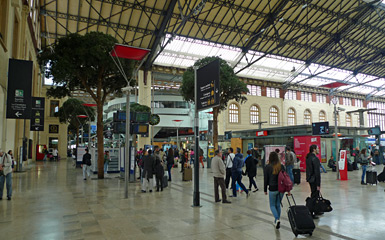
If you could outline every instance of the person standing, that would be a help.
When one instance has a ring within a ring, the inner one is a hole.
[[[160,158],[155,158],[155,168],[156,186],[156,191],[159,192],[159,186],[161,189],[162,192],[163,190],[163,184],[164,168],[162,162]]]
[[[167,165],[168,177],[168,181],[171,181],[172,180],[171,175],[171,170],[175,162],[174,161],[174,153],[172,148],[171,147],[168,151],[167,158]]]
[[[232,171],[232,185],[233,195],[229,197],[237,197],[236,184],[236,183],[245,191],[247,199],[249,197],[250,193],[245,187],[243,183],[242,182],[242,175],[243,159],[243,155],[240,153],[241,149],[239,148],[237,148],[237,153],[234,158],[233,162]]]
[[[195,153],[193,149],[191,149],[190,152],[190,165],[193,165],[194,163],[195,157]]]
[[[149,192],[152,192],[153,182],[153,174],[155,167],[155,162],[156,158],[155,157],[152,153],[152,150],[148,150],[143,157],[143,173],[142,178],[143,176],[142,192],[145,193],[146,193],[148,187],[149,188]]]
[[[52,156],[53,154],[54,161],[58,161],[58,152],[57,148],[54,148],[53,151]]]
[[[257,159],[253,157],[252,152],[251,150],[248,150],[247,153],[248,154],[245,159],[246,170],[245,175],[247,175],[249,179],[249,189],[248,189],[250,192],[253,185],[255,188],[256,189],[252,192],[255,192],[259,190],[256,183],[254,179],[256,177],[257,173],[257,167],[258,161]]]
[[[227,157],[225,167],[226,165],[226,176],[225,183],[227,190],[229,187],[229,185],[232,174],[232,171],[233,161],[235,157],[235,154],[233,152],[233,148],[229,148],[228,151],[228,155]]]
[[[362,185],[366,185],[368,184],[364,182],[366,172],[368,163],[369,163],[369,158],[371,157],[367,155],[366,152],[366,148],[365,148],[361,150],[360,159],[360,163],[362,167],[362,171],[361,182]]]
[[[225,165],[222,159],[222,155],[221,151],[217,150],[215,152],[215,156],[212,160],[211,169],[213,173],[214,179],[214,186],[215,202],[220,202],[221,200],[219,197],[218,186],[220,186],[222,195],[222,199],[222,203],[231,203],[231,202],[227,200],[226,193],[226,188],[224,179],[226,172]]]
[[[181,161],[180,159],[181,165],[181,172],[185,171],[184,170],[184,164],[188,162],[188,151],[183,149],[184,150],[182,154],[181,155]]]
[[[285,159],[285,163],[286,171],[288,174],[292,182],[294,183],[294,179],[293,172],[294,164],[296,159],[296,155],[295,157],[294,154],[291,150],[289,146],[286,147]]]
[[[309,147],[309,152],[306,157],[306,181],[309,183],[311,191],[311,198],[314,199],[318,197],[320,193],[319,194],[321,184],[320,163],[319,157],[315,156],[319,153],[319,149],[318,146],[313,144]],[[316,218],[314,212],[311,212],[314,219],[315,218]]]
[[[12,150],[10,150],[9,149],[8,154],[11,158],[12,160],[12,166],[11,164],[12,172],[16,164],[16,161],[14,159]]]
[[[108,149],[106,152],[105,150],[104,159],[104,174],[107,175],[108,166],[111,159],[110,156]]]
[[[2,200],[3,193],[4,187],[4,183],[6,183],[7,193],[7,199],[11,201],[12,195],[12,157],[8,154],[4,152],[0,149],[0,200]]]
[[[85,149],[85,153],[86,152],[83,156],[82,162],[82,166],[81,166],[83,170],[83,179],[86,180],[87,180],[86,175],[89,177],[90,177],[91,165],[91,155],[89,154],[89,150],[87,149]]]
[[[276,229],[280,228],[281,205],[281,202],[284,194],[278,191],[278,175],[280,171],[284,171],[284,167],[279,160],[279,156],[276,151],[270,153],[269,158],[269,164],[266,165],[264,172],[264,192],[266,196],[268,187],[269,189],[269,198],[270,208],[272,213],[274,217],[274,225]]]
[[[202,168],[204,168],[203,157],[204,153],[203,149],[199,147],[199,160],[202,165]]]

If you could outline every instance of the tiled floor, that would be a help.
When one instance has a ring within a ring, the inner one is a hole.
[[[63,160],[59,162],[37,163],[25,172],[13,174],[13,197],[11,201],[4,200],[0,201],[0,239],[8,240],[19,239],[114,239],[239,239],[294,239],[287,217],[286,209],[288,205],[285,198],[283,202],[284,208],[281,220],[281,230],[275,230],[272,224],[273,218],[268,205],[268,197],[263,194],[262,172],[259,168],[257,183],[261,190],[253,194],[247,200],[244,192],[229,205],[214,203],[213,190],[213,180],[209,168],[200,169],[201,208],[192,208],[193,182],[181,182],[181,175],[177,169],[173,169],[173,182],[162,192],[140,193],[140,183],[129,183],[129,199],[124,198],[124,181],[117,178],[117,174],[110,174],[111,179],[83,181],[81,169],[74,169],[69,162]],[[336,174],[331,172],[322,175],[322,190],[324,197],[330,199],[334,210],[322,216],[316,222],[316,228],[311,239],[385,239],[385,201],[384,183],[374,186],[360,186],[360,171],[349,172],[349,181],[336,181]],[[302,184],[295,186],[293,192],[298,204],[304,204],[304,200],[309,194],[309,188],[302,175]],[[243,178],[244,182],[248,187],[248,178]],[[382,171],[382,166],[377,166],[377,171]],[[299,238],[306,238],[309,236],[299,236]]]

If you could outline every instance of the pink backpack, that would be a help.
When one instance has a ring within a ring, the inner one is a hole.
[[[284,171],[280,171],[278,175],[278,191],[281,193],[290,192],[292,190],[293,186],[293,184],[288,174]]]

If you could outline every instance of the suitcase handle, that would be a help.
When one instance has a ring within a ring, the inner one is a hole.
[[[286,195],[289,205],[290,208],[292,206],[290,201],[289,198],[289,194],[286,194]],[[290,194],[292,198],[292,200],[294,204],[293,206],[296,206],[296,204],[293,194]]]

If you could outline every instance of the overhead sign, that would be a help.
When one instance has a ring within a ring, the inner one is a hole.
[[[197,89],[194,90],[197,91],[197,98],[196,102],[198,111],[218,106],[220,104],[219,99],[220,101],[219,87],[220,79],[220,63],[218,59],[197,70]]]
[[[312,123],[312,135],[320,135],[329,134],[329,122],[319,122],[315,123]]]
[[[32,97],[31,119],[30,130],[33,131],[44,131],[44,116],[45,102],[45,98],[43,97]]]
[[[267,131],[257,131],[256,134],[257,137],[263,136],[267,136],[267,134],[268,136]]]
[[[6,118],[11,119],[31,119],[31,93],[32,85],[33,63],[32,61],[19,60],[13,59],[9,59],[8,79],[7,94],[7,103]]]

